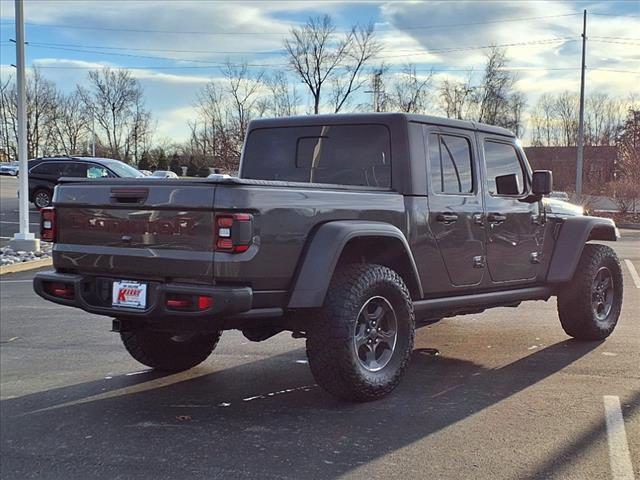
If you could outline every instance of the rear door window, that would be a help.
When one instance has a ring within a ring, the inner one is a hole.
[[[57,162],[42,162],[31,169],[31,173],[40,175],[55,176],[60,176],[61,164]]]
[[[87,165],[85,164],[74,162],[70,162],[62,165],[62,169],[61,176],[64,177],[68,177],[85,178],[87,175]]]
[[[391,156],[389,131],[384,125],[344,125],[266,128],[253,130],[249,135],[243,158],[242,177],[252,179],[351,185],[391,188]]]
[[[460,136],[431,133],[428,138],[431,185],[433,192],[443,194],[465,194],[472,193],[474,189],[471,147],[469,140]]]

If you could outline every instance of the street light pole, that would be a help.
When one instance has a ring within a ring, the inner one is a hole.
[[[15,0],[16,51],[17,82],[17,107],[18,141],[19,179],[19,221],[20,231],[14,235],[8,246],[15,250],[38,251],[40,246],[34,234],[29,232],[29,210],[27,132],[26,103],[25,51],[23,0]]]

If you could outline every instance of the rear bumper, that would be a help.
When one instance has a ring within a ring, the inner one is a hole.
[[[252,304],[252,289],[248,287],[228,287],[173,283],[148,282],[147,301],[147,308],[143,310],[111,306],[111,290],[109,286],[112,279],[90,276],[60,273],[52,271],[39,273],[34,277],[33,286],[36,293],[43,298],[55,303],[80,308],[90,313],[119,318],[139,319],[152,323],[173,320],[183,320],[213,322],[220,318],[227,317],[249,311]],[[211,307],[201,310],[176,310],[166,306],[167,295],[179,295],[208,296],[213,300]],[[73,286],[73,292],[68,298],[52,295],[50,284],[61,284],[65,286]],[[105,295],[103,282],[107,282],[107,291]],[[103,291],[99,292],[100,287]]]

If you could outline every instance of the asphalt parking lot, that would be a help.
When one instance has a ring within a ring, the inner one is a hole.
[[[452,318],[419,330],[410,368],[399,388],[388,398],[368,404],[345,404],[334,399],[316,386],[305,359],[304,342],[283,333],[263,343],[250,343],[239,332],[226,332],[214,354],[202,365],[184,373],[160,377],[129,358],[107,319],[43,301],[31,291],[32,272],[0,276],[1,303],[0,340],[0,388],[1,478],[129,479],[192,478],[328,479],[339,478],[457,479],[466,478],[515,479],[529,478],[596,479],[629,479],[640,472],[640,280],[634,283],[628,262],[640,270],[640,232],[625,231],[623,241],[614,245],[623,261],[626,290],[621,320],[614,334],[604,342],[580,343],[565,336],[556,317],[555,301],[526,303],[517,309],[502,308],[475,315]]]
[[[17,177],[2,175],[0,177],[0,247],[6,246],[15,233],[19,231],[19,215],[18,211],[19,205],[19,200],[17,195],[19,180]],[[39,238],[39,213],[32,204],[29,204],[30,210],[29,215],[30,227],[30,231],[35,233]]]

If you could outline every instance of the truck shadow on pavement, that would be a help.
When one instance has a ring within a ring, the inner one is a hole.
[[[176,376],[162,376],[152,372],[128,377],[124,376],[51,390],[1,402],[2,470],[7,479],[43,475],[48,478],[293,478],[336,478],[385,455],[407,446],[504,400],[565,368],[597,347],[599,343],[585,343],[568,340],[547,347],[500,368],[488,369],[474,363],[458,359],[432,355],[428,349],[415,349],[410,368],[400,387],[390,396],[377,402],[354,404],[338,402],[315,385],[307,365],[295,362],[304,354],[299,350],[212,373],[205,365]]]

